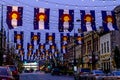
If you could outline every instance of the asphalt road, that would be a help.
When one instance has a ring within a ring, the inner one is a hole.
[[[47,73],[42,72],[38,72],[36,73],[24,73],[20,74],[20,80],[73,80],[75,79],[71,76],[66,76],[62,75],[58,76],[60,75],[55,75],[53,76],[49,73],[45,74]]]

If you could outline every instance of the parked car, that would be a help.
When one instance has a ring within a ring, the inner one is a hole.
[[[79,73],[74,75],[75,80],[86,80],[88,76],[89,75],[91,70],[89,69],[91,68],[81,68],[79,72]]]
[[[12,75],[12,72],[6,67],[0,66],[0,80],[15,80]]]
[[[104,72],[101,70],[92,70],[90,74],[92,75],[90,75],[93,79],[98,80],[103,80],[103,79],[105,76]]]
[[[56,67],[57,68],[53,68],[51,71],[51,75],[60,75],[60,69]]]
[[[6,64],[7,68],[9,68],[12,73],[12,76],[16,79],[14,80],[19,80],[19,73],[17,67],[14,65],[7,65]]]

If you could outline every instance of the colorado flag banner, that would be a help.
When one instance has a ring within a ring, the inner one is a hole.
[[[33,50],[27,50],[27,55],[28,59],[33,53]]]
[[[71,32],[73,30],[74,24],[74,10],[66,10],[60,9],[59,12],[59,32],[63,32],[67,31]]]
[[[18,50],[23,49],[23,43],[17,43],[16,46],[17,51]]]
[[[39,43],[39,48],[37,49],[41,50],[39,51],[43,53],[45,48],[45,44]]]
[[[68,44],[70,36],[70,34],[68,33],[61,33],[61,43],[65,44],[63,45]]]
[[[88,31],[96,31],[95,18],[95,11],[93,10],[88,11],[82,10],[80,10],[81,20],[81,28],[83,32]]]
[[[65,44],[61,43],[61,53],[65,54],[66,52],[67,54],[67,44],[63,45]]]
[[[114,11],[102,11],[102,22],[104,30],[105,31],[119,30],[118,29],[116,24],[115,13]]]
[[[49,43],[51,46],[55,41],[55,33],[46,33],[46,43]]]
[[[19,43],[22,44],[23,42],[23,31],[14,31],[14,41],[15,43]]]
[[[35,44],[39,44],[40,40],[40,33],[36,32],[38,33],[32,32],[31,33],[31,43],[35,45]]]
[[[7,19],[6,17],[7,24],[10,30],[11,29],[19,27],[17,26],[22,26],[22,21],[23,11],[23,7],[13,6],[7,6]]]
[[[34,45],[30,43],[27,43],[27,50],[33,50],[34,49]]]
[[[49,17],[50,9],[44,8],[34,8],[34,28],[35,30],[40,29],[38,30],[43,29],[41,30],[45,29],[49,29]]]
[[[79,45],[83,43],[82,42],[83,34],[81,33],[74,33],[74,37],[76,38],[75,43]]]
[[[54,45],[50,45],[50,51],[51,53],[55,53],[56,48],[56,44],[52,44]]]

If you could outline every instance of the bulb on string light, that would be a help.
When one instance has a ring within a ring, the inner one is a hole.
[[[88,7],[85,7],[86,10]]]
[[[21,4],[19,2],[16,4]]]
[[[37,3],[39,0],[36,0]]]
[[[117,0],[112,1],[115,3],[116,1]]]
[[[115,8],[117,6],[114,5],[113,7]]]
[[[64,6],[67,7],[68,7],[68,5]]]
[[[55,5],[58,6],[58,4]]]
[[[102,2],[105,3],[105,1]]]
[[[94,6],[95,9],[98,7]]]
[[[48,4],[48,2],[45,3]]]
[[[100,18],[101,19],[102,19],[101,15]]]
[[[78,9],[78,6],[74,7],[77,9]]]
[[[108,7],[105,6],[104,8],[106,9]]]

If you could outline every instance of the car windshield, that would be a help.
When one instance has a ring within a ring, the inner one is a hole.
[[[5,76],[10,75],[7,70],[6,68],[0,68],[0,75],[7,75]]]
[[[90,69],[81,69],[81,72],[90,72]]]
[[[120,76],[120,71],[118,72],[113,72],[115,75]]]
[[[14,66],[9,66],[10,70],[13,71],[17,70],[18,69]]]
[[[103,72],[101,71],[94,71],[95,74],[103,74]]]

